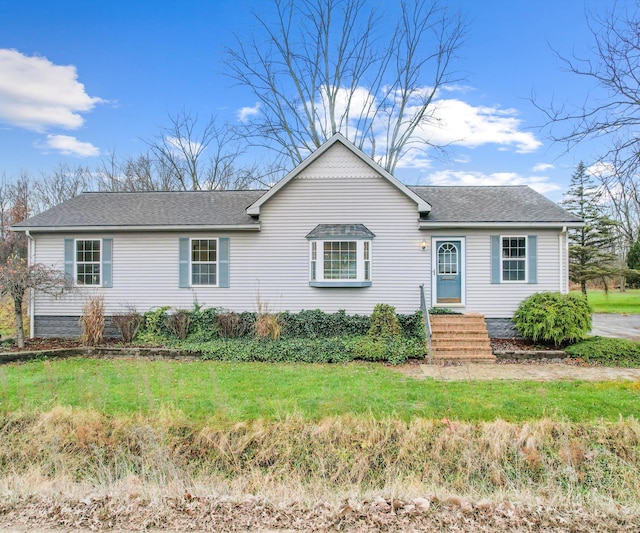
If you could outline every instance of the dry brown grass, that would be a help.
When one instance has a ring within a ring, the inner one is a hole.
[[[635,419],[589,425],[547,420],[517,424],[503,422],[471,423],[417,419],[407,422],[350,417],[328,418],[315,423],[294,418],[274,422],[258,421],[225,427],[196,424],[174,412],[160,411],[152,419],[139,417],[108,417],[94,411],[58,407],[43,414],[5,414],[0,417],[0,486],[6,486],[8,479],[34,478],[83,484],[100,489],[118,486],[135,476],[144,490],[170,486],[179,491],[200,485],[233,487],[243,493],[280,492],[311,496],[384,494],[407,498],[433,491],[443,494],[457,494],[474,500],[504,494],[535,494],[539,497],[583,502],[608,501],[627,506],[640,502],[640,425]]]
[[[83,315],[80,319],[82,330],[81,340],[84,345],[93,346],[100,344],[103,340],[105,327],[104,296],[92,296],[87,298],[86,302],[83,308]]]
[[[282,331],[282,322],[279,314],[272,311],[268,304],[261,299],[260,293],[258,292],[256,304],[256,320],[254,324],[254,332],[257,337],[277,340],[280,338]]]

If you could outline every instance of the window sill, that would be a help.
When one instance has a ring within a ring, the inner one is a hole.
[[[372,281],[310,281],[308,285],[312,287],[333,288],[356,288],[369,287],[372,285]]]

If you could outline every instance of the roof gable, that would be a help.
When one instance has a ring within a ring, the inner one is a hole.
[[[388,172],[381,167],[339,133],[336,133],[319,148],[291,171],[253,204],[247,208],[247,214],[254,216],[259,216],[261,206],[267,202],[289,183],[299,175],[313,163],[319,159],[337,143],[339,143],[350,151],[353,155],[357,157],[411,200],[416,203],[418,212],[423,213],[427,213],[431,211],[431,206],[426,200],[406,186]]]

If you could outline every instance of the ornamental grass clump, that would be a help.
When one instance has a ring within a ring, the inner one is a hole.
[[[105,327],[104,300],[104,296],[90,296],[87,300],[83,308],[83,314],[80,320],[82,331],[81,341],[84,345],[93,346],[100,344],[103,340]]]
[[[591,328],[591,311],[586,297],[581,294],[562,294],[558,292],[543,292],[534,294],[523,301],[515,312],[513,319],[516,329],[526,338],[536,342],[551,343],[557,347],[578,341],[586,337]]]

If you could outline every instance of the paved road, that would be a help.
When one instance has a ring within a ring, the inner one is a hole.
[[[640,340],[640,314],[631,314],[627,315],[615,314],[604,314],[594,313],[592,316],[592,335],[625,338]]]

